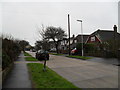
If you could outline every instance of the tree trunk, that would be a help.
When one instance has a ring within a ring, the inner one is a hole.
[[[56,49],[56,53],[58,54],[58,45],[57,40],[56,42],[53,38]]]
[[[55,47],[56,45],[56,49],[57,55],[59,53],[58,50],[58,44],[56,42]]]

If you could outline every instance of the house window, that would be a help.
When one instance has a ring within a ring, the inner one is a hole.
[[[91,37],[91,41],[95,41],[95,37]]]
[[[77,43],[77,40],[75,40],[75,43]]]
[[[70,44],[74,43],[73,42],[73,40],[70,40]]]

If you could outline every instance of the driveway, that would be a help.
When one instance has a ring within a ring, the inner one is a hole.
[[[50,59],[51,60],[47,61],[47,66],[56,72],[60,75],[65,78],[69,81],[73,83],[75,85],[81,88],[118,88],[118,66],[110,64],[95,62],[90,61],[86,60],[80,60],[66,57],[62,56],[60,56],[50,55]],[[35,55],[32,51],[30,54]]]

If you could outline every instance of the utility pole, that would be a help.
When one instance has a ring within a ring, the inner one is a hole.
[[[69,40],[69,56],[70,54],[70,50],[71,52],[70,45],[70,24],[69,13],[68,15],[68,28]]]

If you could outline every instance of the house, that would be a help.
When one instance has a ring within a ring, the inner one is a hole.
[[[115,30],[101,30],[99,29],[91,34],[87,39],[85,43],[101,43],[109,41],[107,40],[112,40],[117,39],[115,40],[120,40],[120,34],[118,33],[117,32],[117,27],[115,24],[113,28]]]
[[[74,33],[73,35],[70,39],[70,48],[73,49],[76,47],[76,42],[77,44],[76,39]],[[68,41],[67,46],[69,46],[69,38]]]
[[[63,38],[63,40],[61,40],[58,47],[62,54],[63,53],[68,53],[69,47],[69,38]],[[74,34],[71,38],[70,36],[70,49],[73,50],[71,49],[75,48],[75,36]]]
[[[56,51],[56,47],[54,41],[49,41],[49,45],[50,51],[55,52]]]
[[[100,44],[103,45],[101,44],[107,45],[106,47],[104,46],[105,47],[102,46],[103,49],[105,50],[112,50],[116,50],[120,48],[120,43],[117,41],[120,41],[120,33],[117,32],[117,27],[118,26],[114,25],[113,30],[101,30],[99,29],[91,34],[87,39],[85,43],[93,43],[97,46],[98,50],[103,50],[99,48],[102,47],[100,45]],[[109,47],[109,49],[108,48],[108,46],[110,46],[112,47]]]
[[[63,40],[61,40],[59,45],[59,49],[66,50],[67,48],[68,39],[67,38],[63,38]]]
[[[78,43],[82,43],[82,39],[81,41],[82,35],[80,34],[76,36],[76,42]],[[90,35],[85,35],[84,33],[83,38],[83,43],[85,43],[87,39]]]
[[[67,54],[69,47],[69,38],[65,38],[62,40],[61,41],[59,45],[59,50],[61,50],[61,52],[66,52]],[[70,37],[70,48],[71,50],[75,48],[77,44],[77,43],[81,43],[81,35],[78,35],[75,37],[74,33],[72,37]],[[83,35],[83,43],[85,43],[89,35]]]

